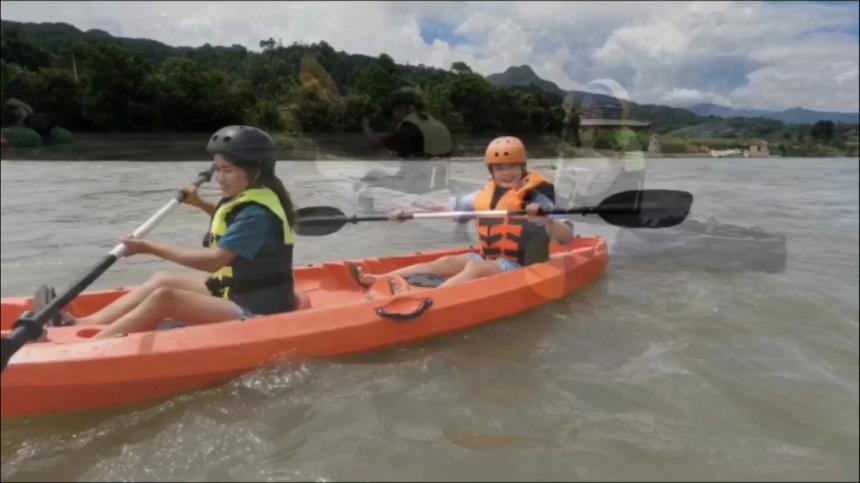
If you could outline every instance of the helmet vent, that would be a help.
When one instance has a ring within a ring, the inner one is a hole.
[[[492,140],[489,144],[486,149],[484,158],[485,164],[516,164],[525,165],[526,161],[525,148],[521,140],[516,137],[508,136],[503,136]]]
[[[229,143],[231,141],[231,137],[229,136],[227,136],[223,138],[223,140],[225,143]]]
[[[213,136],[212,139],[214,141],[218,139],[218,135],[217,134]]]

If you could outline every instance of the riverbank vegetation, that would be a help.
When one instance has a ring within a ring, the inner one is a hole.
[[[543,140],[541,151],[559,153],[576,149],[561,142],[568,124],[561,96],[537,87],[498,87],[460,61],[445,69],[416,65],[399,65],[386,54],[375,57],[335,51],[328,43],[281,45],[270,39],[260,40],[261,53],[238,46],[173,47],[151,40],[114,37],[97,29],[83,32],[68,24],[3,22],[0,62],[3,101],[13,97],[29,104],[36,113],[49,117],[49,127],[60,126],[74,132],[208,132],[228,124],[253,124],[283,135],[294,143],[310,143],[330,133],[359,133],[361,117],[369,117],[375,128],[384,130],[394,127],[386,109],[388,93],[401,86],[415,86],[423,92],[430,112],[457,134],[488,137],[504,132]],[[685,109],[630,103],[622,111],[632,119],[654,122],[653,132],[595,137],[589,147],[627,151],[647,148],[650,134],[661,135],[663,153],[700,153],[712,149],[747,148],[752,140],[767,140],[771,153],[792,156],[857,155],[858,126],[821,121],[815,125],[787,125],[779,121],[760,118],[722,118],[699,116]],[[16,122],[13,110],[4,105],[3,122],[7,126]]]

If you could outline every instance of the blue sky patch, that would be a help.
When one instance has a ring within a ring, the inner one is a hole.
[[[798,40],[805,40],[816,37],[817,35],[824,34],[836,34],[856,40],[860,39],[860,30],[858,30],[858,24],[854,23],[853,25],[849,25],[834,27],[823,27],[799,33],[795,38]]]
[[[420,34],[422,39],[427,45],[431,45],[435,39],[446,42],[452,46],[467,44],[469,40],[465,37],[455,33],[456,26],[450,24],[439,20],[419,20]]]
[[[840,26],[824,27],[799,33],[795,39],[802,40],[812,38],[819,34],[837,34],[856,40],[860,39],[860,6],[857,2],[841,1],[817,1],[815,2],[808,2],[807,4],[826,8],[830,8],[843,10],[846,23]],[[769,2],[779,4],[784,2]]]

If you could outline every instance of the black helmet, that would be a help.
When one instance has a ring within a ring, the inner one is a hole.
[[[389,95],[389,107],[393,108],[400,105],[413,105],[418,109],[423,109],[425,106],[423,96],[416,87],[402,87],[395,90]]]
[[[211,154],[219,153],[229,158],[229,160],[238,166],[247,167],[260,167],[274,172],[275,160],[275,146],[271,136],[262,130],[251,126],[231,125],[220,129],[212,135],[207,145],[207,152]]]

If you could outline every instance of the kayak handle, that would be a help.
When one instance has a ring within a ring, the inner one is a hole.
[[[424,298],[416,308],[408,312],[400,312],[388,311],[385,306],[377,308],[376,312],[380,317],[391,320],[398,323],[402,323],[411,321],[421,316],[432,307],[434,301],[430,298]]]

